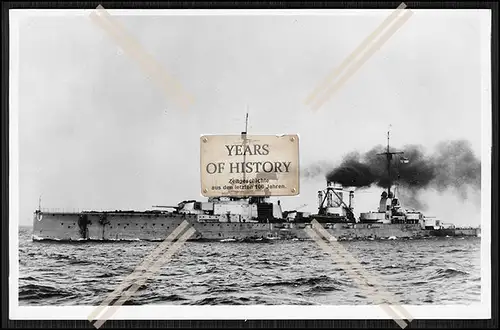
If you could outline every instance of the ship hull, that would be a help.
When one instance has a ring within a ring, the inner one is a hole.
[[[468,228],[464,229],[460,228],[459,229],[451,228],[450,229],[432,230],[431,232],[432,236],[473,236],[480,237],[480,229],[478,228]]]
[[[33,240],[79,241],[84,240],[108,241],[147,240],[156,241],[165,240],[183,221],[187,221],[195,230],[190,240],[212,240],[266,238],[288,238],[287,234],[283,232],[279,226],[274,223],[227,222],[223,223],[198,222],[196,215],[186,214],[166,213],[152,214],[140,212],[106,212],[84,213],[86,225],[82,225],[82,213],[43,213],[35,214],[33,222]],[[105,214],[105,221],[101,220]]]
[[[311,239],[304,229],[310,225],[306,223],[262,223],[240,222],[198,222],[196,215],[169,213],[124,212],[64,213],[51,213],[41,212],[34,215],[33,224],[33,240],[84,241],[115,241],[140,240],[161,241],[168,237],[183,221],[187,221],[196,231],[189,240],[212,240],[221,241],[234,239],[240,240],[281,239]],[[440,231],[423,229],[417,224],[367,224],[363,223],[349,224],[322,224],[327,232],[339,240],[405,238],[421,238],[431,236],[477,236],[477,230],[452,230]]]
[[[159,214],[136,212],[109,212],[103,213],[99,212],[91,213],[50,213],[43,212],[35,214],[33,222],[33,238],[36,240],[62,240],[67,241],[90,240],[160,240],[164,239],[180,224],[185,220],[192,221],[196,217],[192,215],[168,214]],[[82,225],[82,215],[86,216]]]

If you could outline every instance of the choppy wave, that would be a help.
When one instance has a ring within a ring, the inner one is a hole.
[[[195,305],[243,305],[246,303],[250,302],[250,298],[245,297],[241,297],[229,296],[227,297],[209,297],[194,301],[192,304]]]
[[[456,253],[465,252],[464,250],[460,249],[453,249],[446,252],[449,253]],[[461,239],[465,239],[463,236]]]
[[[276,241],[271,244],[258,244],[254,242],[233,242],[225,244],[214,242],[189,242],[166,264],[160,267],[156,276],[147,280],[137,293],[127,301],[125,305],[159,304],[180,305],[260,305],[372,304],[371,294],[358,285],[360,281],[350,277],[343,264],[334,262],[312,241]],[[341,243],[366,271],[375,290],[393,293],[395,300],[405,304],[437,304],[441,302],[463,304],[480,301],[480,238],[430,238],[423,240],[348,241]],[[144,259],[159,243],[148,241],[84,242],[72,243],[33,241],[29,230],[21,230],[19,244],[20,275],[19,282],[19,305],[97,305],[132,273]]]
[[[439,268],[441,269],[437,269],[431,277],[428,278],[431,280],[438,279],[442,278],[447,279],[459,276],[467,276],[470,274],[466,271],[462,270],[458,270],[454,268]]]
[[[34,299],[42,299],[47,298],[58,297],[71,296],[72,293],[62,289],[50,286],[35,284],[27,284],[20,287],[19,294],[19,300]]]
[[[305,278],[300,278],[288,280],[282,280],[266,282],[260,285],[265,286],[290,286],[294,287],[306,285],[314,285],[335,282],[337,283],[337,281],[331,279],[327,276],[325,275],[321,275],[321,276]]]

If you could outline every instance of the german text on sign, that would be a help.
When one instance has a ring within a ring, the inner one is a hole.
[[[201,137],[200,155],[201,183],[202,194],[207,197],[226,196],[242,197],[247,196],[290,196],[299,194],[299,139],[297,135],[243,135],[206,135]]]

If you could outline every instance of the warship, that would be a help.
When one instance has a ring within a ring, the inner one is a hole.
[[[33,240],[82,241],[127,241],[142,240],[161,241],[168,237],[182,222],[186,221],[196,230],[189,240],[230,241],[265,241],[281,239],[304,240],[309,238],[304,229],[312,226],[313,221],[320,223],[324,228],[338,240],[374,239],[409,239],[433,236],[480,236],[480,228],[459,228],[432,217],[426,217],[422,212],[403,208],[396,194],[397,188],[392,189],[393,183],[389,184],[387,190],[382,192],[378,209],[370,212],[361,212],[359,218],[354,215],[354,191],[347,189],[337,182],[326,182],[325,189],[318,191],[318,211],[314,214],[297,210],[283,211],[279,199],[276,203],[268,196],[233,197],[229,196],[209,197],[206,201],[186,200],[171,206],[154,206],[154,210],[140,211],[131,210],[66,212],[43,211],[39,205],[33,216]],[[387,150],[379,155],[385,156],[389,175],[394,157],[404,152],[390,152],[388,132]]]

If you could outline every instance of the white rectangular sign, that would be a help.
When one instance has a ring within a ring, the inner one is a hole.
[[[247,196],[291,196],[299,194],[299,142],[298,135],[243,135],[205,135],[200,138],[200,152],[201,187],[202,195],[207,197],[226,196],[242,197]]]

